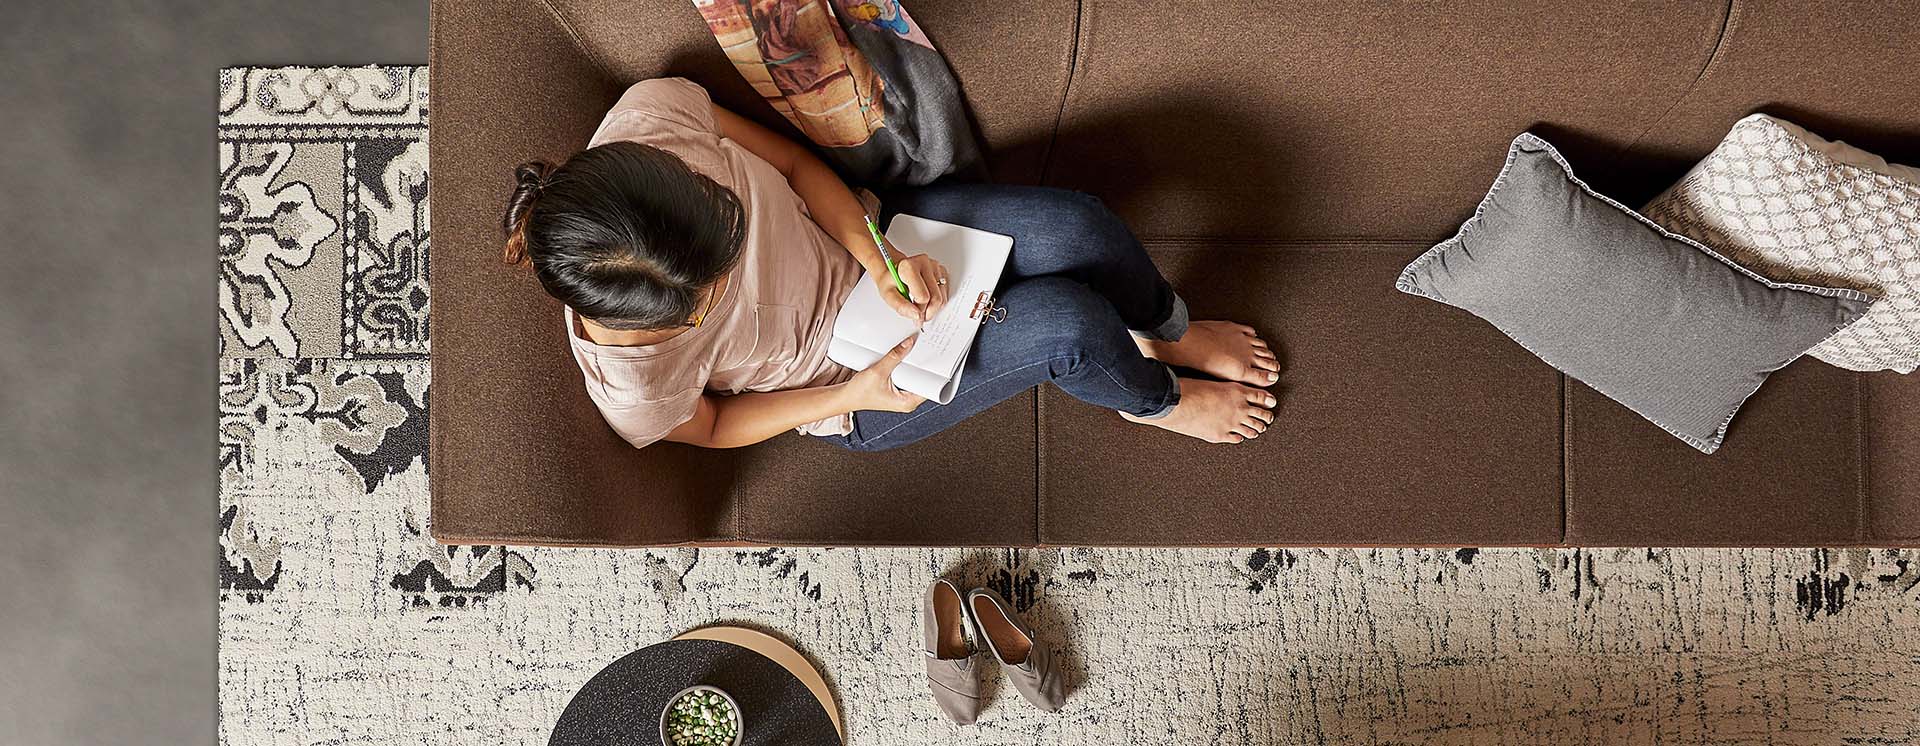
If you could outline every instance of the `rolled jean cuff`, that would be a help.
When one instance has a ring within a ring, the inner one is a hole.
[[[1177,341],[1183,337],[1190,325],[1190,316],[1187,304],[1180,296],[1174,293],[1168,319],[1148,330],[1131,330],[1135,336],[1153,340],[1172,342]]]
[[[1170,388],[1164,404],[1144,414],[1128,413],[1139,419],[1150,420],[1162,418],[1171,413],[1180,401],[1180,389],[1177,376],[1171,367],[1163,366],[1169,380]]]

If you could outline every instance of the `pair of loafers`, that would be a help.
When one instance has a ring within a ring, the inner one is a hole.
[[[944,712],[961,725],[973,724],[984,705],[976,661],[988,654],[999,661],[1015,689],[1034,706],[1045,712],[1058,712],[1065,698],[1065,683],[1049,647],[1034,636],[1030,628],[995,590],[980,588],[963,594],[951,583],[943,579],[931,584],[924,602],[923,623],[929,691]]]

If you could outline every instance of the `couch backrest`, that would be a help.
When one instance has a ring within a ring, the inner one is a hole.
[[[1329,0],[1267,4],[1088,2],[1083,9],[1075,65],[1049,181],[1101,194],[1146,235],[1294,238],[1442,236],[1466,217],[1498,169],[1508,139],[1536,124],[1578,164],[1590,164],[1596,187],[1634,199],[1650,196],[1714,144],[1733,121],[1759,107],[1781,108],[1814,127],[1914,155],[1916,145],[1893,137],[1902,125],[1911,136],[1920,99],[1912,43],[1920,29],[1920,15],[1885,4],[1809,2],[1509,3],[1370,3]],[[1600,168],[1630,161],[1635,170]]]
[[[1146,234],[1264,238],[1441,236],[1470,213],[1513,136],[1542,121],[1567,126],[1584,141],[1623,142],[1654,121],[1691,81],[1713,48],[1725,3],[1360,3],[1329,1],[1276,3],[1251,12],[1244,4],[1202,3],[1173,7],[1158,3],[1089,3],[1082,21],[1079,54],[1060,139],[1058,182],[1105,195]],[[1139,171],[1178,176],[1145,181],[1128,178]]]
[[[1920,154],[1908,135],[1920,94],[1909,60],[1920,16],[1887,2],[1759,2],[1713,0],[1655,3],[1360,3],[1325,0],[1258,5],[1041,0],[1018,4],[918,3],[909,6],[953,65],[991,151],[998,180],[1065,185],[1101,194],[1146,235],[1271,238],[1437,236],[1458,223],[1488,182],[1512,134],[1540,125],[1576,163],[1624,163],[1632,167],[1595,174],[1596,186],[1633,197],[1650,196],[1746,113],[1765,108],[1893,156]],[[718,101],[785,131],[785,125],[731,69],[689,1],[554,0],[524,10],[495,0],[441,10],[481,18],[514,16],[568,39],[568,51],[610,85],[661,75],[685,75],[708,86]],[[523,43],[503,39],[502,54]]]

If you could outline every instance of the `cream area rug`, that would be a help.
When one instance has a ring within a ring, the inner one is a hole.
[[[644,551],[436,545],[427,535],[426,415],[431,392],[426,69],[405,67],[228,69],[219,76],[219,497],[220,735],[225,744],[542,744],[571,694],[600,668],[633,649],[721,621],[766,629],[791,640],[826,671],[854,744],[1755,744],[1914,743],[1920,739],[1920,552],[1909,550],[1396,550],[1206,549],[1202,550],[688,549]],[[922,688],[919,595],[936,574],[1001,590],[1063,654],[1075,689],[1063,713],[1041,715],[1004,684],[976,727],[945,722]]]

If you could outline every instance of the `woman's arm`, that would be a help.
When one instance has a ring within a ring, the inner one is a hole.
[[[925,400],[921,397],[893,388],[890,375],[913,345],[915,337],[909,337],[880,360],[845,383],[812,388],[738,394],[730,396],[702,395],[693,417],[666,435],[665,440],[712,448],[731,448],[752,445],[804,424],[858,410],[911,411]]]
[[[735,448],[758,443],[800,425],[855,410],[848,400],[846,383],[821,387],[720,396],[706,393],[699,399],[694,417],[666,435],[666,440],[710,448]]]
[[[712,111],[722,134],[777,168],[806,205],[812,220],[845,248],[877,281],[889,275],[866,227],[863,207],[837,174],[805,148],[768,129],[716,105]],[[896,264],[911,296],[911,301],[895,292],[883,292],[880,296],[904,316],[925,322],[946,302],[947,288],[936,283],[944,272],[938,263],[923,255],[900,260],[896,250]],[[890,280],[882,285],[891,288]]]

